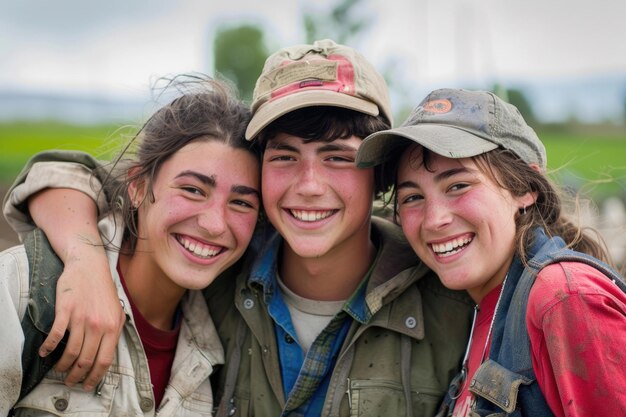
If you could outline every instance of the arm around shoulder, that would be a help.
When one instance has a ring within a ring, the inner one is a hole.
[[[23,238],[24,234],[33,229],[34,226],[29,215],[27,203],[30,197],[47,188],[66,188],[80,191],[96,202],[99,210],[104,211],[108,207],[104,193],[100,192],[103,175],[99,162],[86,153],[80,152],[58,151],[46,151],[32,157],[17,178],[4,199],[3,206],[4,215],[11,227]]]
[[[5,215],[17,214],[16,221],[24,233],[34,226],[26,223],[29,218],[25,213],[28,206],[33,221],[46,232],[52,246],[64,263],[64,270],[57,283],[57,293],[54,325],[40,349],[42,357],[55,349],[68,329],[71,333],[66,348],[56,367],[58,371],[69,371],[65,383],[72,385],[86,377],[84,384],[86,388],[92,388],[100,379],[112,361],[116,344],[125,319],[111,276],[107,257],[97,227],[98,210],[106,207],[97,176],[92,174],[98,166],[97,161],[85,154],[79,154],[78,163],[67,162],[75,153],[63,153],[61,158],[58,152],[52,152],[51,161],[43,162],[44,156],[38,155],[28,165],[5,200]],[[93,201],[99,198],[99,206]]]

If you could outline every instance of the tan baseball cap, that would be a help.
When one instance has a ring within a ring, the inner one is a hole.
[[[312,45],[298,45],[282,49],[272,55],[266,60],[262,73],[257,81],[253,95],[252,110],[253,116],[246,130],[246,139],[251,140],[266,126],[281,116],[298,109],[313,106],[335,106],[354,110],[375,116],[380,115],[392,124],[391,106],[386,83],[383,78],[363,56],[352,48],[339,44],[327,39],[314,42]]]
[[[407,145],[407,141],[413,141],[438,154],[450,158],[464,158],[479,155],[501,147],[512,151],[528,164],[535,164],[545,171],[547,160],[545,147],[534,131],[525,121],[516,107],[504,101],[491,92],[456,89],[440,89],[432,92],[416,107],[407,120],[399,127],[370,134],[362,143],[357,154],[356,162],[359,167],[366,168],[377,165],[387,160],[399,148]]]

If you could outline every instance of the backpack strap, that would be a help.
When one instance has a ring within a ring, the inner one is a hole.
[[[25,396],[37,385],[60,358],[67,342],[67,333],[54,351],[44,358],[38,355],[39,348],[51,330],[55,315],[56,290],[57,282],[65,266],[52,249],[45,235],[41,229],[36,229],[25,236],[24,243],[29,264],[30,294],[26,313],[22,319],[21,324],[25,339],[22,355],[22,361],[23,377],[19,400]]]
[[[479,394],[508,413],[512,413],[516,406],[518,392],[520,385],[531,385],[536,379],[532,365],[530,349],[530,340],[526,326],[526,314],[529,294],[539,272],[548,265],[563,262],[578,262],[586,264],[598,270],[616,284],[622,291],[626,292],[626,284],[623,278],[607,264],[588,255],[566,248],[565,244],[560,238],[552,238],[545,243],[539,255],[529,260],[528,265],[523,271],[516,285],[509,306],[518,306],[507,311],[504,337],[510,341],[510,345],[517,348],[500,352],[505,356],[499,358],[512,366],[504,372],[500,369],[498,375],[507,378],[504,382],[493,378],[489,373],[501,367],[495,361],[487,361],[481,365],[474,378],[488,383],[485,386],[472,391]],[[536,409],[530,411],[530,415],[553,415],[543,400],[532,404]],[[497,400],[485,393],[498,393]],[[540,394],[535,383],[530,390]],[[481,370],[490,377],[479,378]],[[514,380],[515,384],[505,383]]]
[[[626,293],[626,283],[623,278],[617,272],[604,262],[587,255],[562,247],[552,252],[549,252],[545,255],[536,257],[530,260],[519,281],[511,301],[512,306],[518,303],[524,307],[509,312],[506,325],[511,331],[513,342],[513,346],[530,346],[529,337],[526,328],[525,317],[529,294],[532,286],[539,272],[547,266],[555,263],[568,262],[577,262],[586,264],[596,269],[617,285],[616,286]],[[513,357],[514,361],[531,365],[530,352],[525,349],[522,350],[526,352],[521,352]]]

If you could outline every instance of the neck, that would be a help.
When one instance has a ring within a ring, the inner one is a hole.
[[[480,304],[483,298],[495,288],[501,284],[502,284],[508,274],[509,269],[511,266],[513,259],[513,253],[509,258],[491,278],[480,285],[472,288],[468,288],[467,291],[470,296],[476,304]]]
[[[348,299],[360,284],[375,258],[376,249],[369,236],[356,247],[350,244],[350,248],[335,248],[328,254],[315,258],[304,258],[299,256],[285,243],[282,250],[279,271],[283,283],[294,293],[305,298],[322,301],[336,301]]]
[[[127,290],[127,295],[133,302],[143,317],[153,326],[161,330],[171,330],[177,307],[185,292],[185,289],[175,285],[168,279],[163,279],[154,266],[150,267],[146,261],[146,252],[136,251],[132,256],[120,255],[119,262]]]

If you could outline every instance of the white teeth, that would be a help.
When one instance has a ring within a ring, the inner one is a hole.
[[[467,237],[460,239],[454,239],[445,243],[439,244],[431,244],[432,250],[440,256],[444,257],[452,255],[458,253],[466,245],[472,241],[473,238]]]
[[[177,240],[190,252],[199,257],[206,258],[215,256],[222,251],[218,249],[212,249],[208,247],[203,247],[200,243],[192,242],[180,236],[177,236]]]
[[[332,210],[327,210],[323,211],[315,210],[308,211],[302,210],[290,210],[292,215],[299,220],[307,222],[312,222],[321,220],[330,216],[335,212]]]

